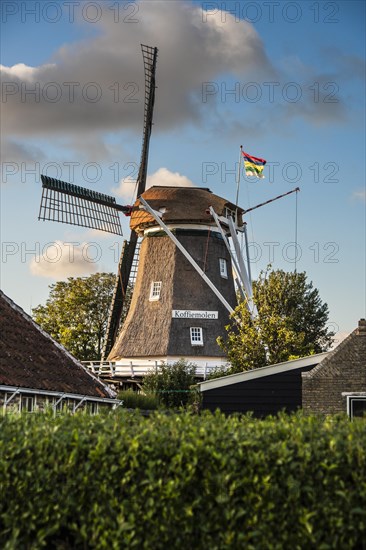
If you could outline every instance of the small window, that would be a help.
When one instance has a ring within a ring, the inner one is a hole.
[[[34,397],[30,396],[22,396],[21,399],[21,411],[28,412],[33,412],[34,408]]]
[[[194,346],[203,346],[203,332],[201,327],[191,327],[190,329],[191,345]]]
[[[227,260],[223,258],[219,258],[220,274],[221,277],[224,278],[228,278],[227,267]]]
[[[225,216],[227,219],[230,215],[231,216],[235,224],[236,220],[236,211],[231,209],[227,207],[225,207]]]
[[[366,395],[360,396],[355,395],[351,395],[346,397],[348,402],[347,404],[348,414],[350,418],[365,416],[366,418]]]
[[[160,299],[160,298],[162,283],[161,281],[155,281],[151,283],[150,295],[149,300],[151,301],[155,301]]]

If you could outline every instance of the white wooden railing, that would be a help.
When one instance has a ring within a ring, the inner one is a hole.
[[[157,361],[153,362],[151,361],[143,363],[144,362],[135,362],[131,361],[127,364],[117,364],[112,361],[83,361],[84,366],[99,378],[111,378],[142,377],[152,370],[158,369],[161,363]],[[226,366],[222,365],[211,365],[208,363],[197,365],[195,374],[197,378],[201,378],[205,380],[209,374],[218,367],[222,368]]]

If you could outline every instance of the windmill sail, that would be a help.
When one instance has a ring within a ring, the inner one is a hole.
[[[95,229],[119,235],[123,235],[118,211],[128,214],[132,207],[118,205],[114,197],[100,193],[46,176],[41,175],[43,189],[39,214],[38,219],[43,220],[53,221]]]
[[[158,49],[155,47],[150,47],[145,45],[141,45],[144,63],[145,79],[145,93],[144,116],[144,124],[142,148],[140,165],[137,182],[138,181],[137,197],[138,196],[143,193],[146,187],[147,167],[148,163],[149,145],[153,121],[153,114],[155,99],[155,75]]]
[[[139,196],[145,191],[146,183],[148,160],[150,138],[152,130],[153,120],[153,114],[155,98],[155,77],[158,48],[142,45],[141,46],[144,64],[145,86],[144,121],[142,147],[140,164],[137,181],[137,196]],[[116,289],[112,300],[106,334],[102,360],[106,359],[113,346],[115,340],[117,336],[131,272],[134,260],[137,243],[137,234],[133,231],[131,231],[130,239],[123,248],[119,265],[118,279],[116,283]]]

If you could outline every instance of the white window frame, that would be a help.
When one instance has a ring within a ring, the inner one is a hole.
[[[203,338],[203,331],[202,327],[190,327],[190,333],[191,345],[194,346],[202,346],[204,345]]]
[[[230,209],[229,207],[225,207],[225,216],[227,219],[230,215],[232,218],[234,223],[236,223],[236,217],[237,211],[235,210]]]
[[[162,281],[152,281],[150,289],[150,292],[149,301],[156,301],[160,300],[161,291],[162,285]]]
[[[35,396],[29,395],[20,395],[20,411],[31,413],[34,412],[35,408]]]
[[[226,259],[224,258],[219,258],[219,262],[220,276],[223,278],[227,279],[228,277],[228,268],[227,270],[228,263]]]
[[[360,401],[365,402],[366,400],[366,394],[362,393],[349,394],[345,393],[341,395],[345,395],[347,399],[347,413],[351,420],[352,419],[354,418],[354,412],[353,405],[354,401]]]

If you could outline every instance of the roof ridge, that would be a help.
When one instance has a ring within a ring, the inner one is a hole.
[[[358,328],[356,328],[343,340],[333,349],[329,351],[327,356],[317,365],[312,369],[306,373],[306,378],[311,378],[319,372],[322,368],[328,364],[328,363],[338,351],[341,351],[348,343],[351,339],[358,335]]]

